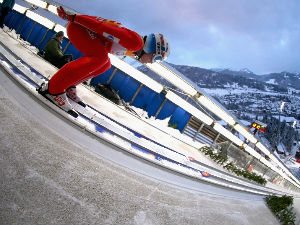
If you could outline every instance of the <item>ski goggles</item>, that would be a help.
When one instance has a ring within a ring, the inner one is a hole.
[[[166,49],[165,50],[166,45],[165,47],[165,42],[162,34],[156,34],[156,53],[153,55],[152,62],[161,61],[163,61],[165,58],[165,51]]]
[[[162,54],[153,54],[152,61],[152,63],[159,61],[163,61],[165,53],[164,51]]]
[[[163,57],[160,55],[153,55],[152,59],[152,63],[159,61],[162,61]]]

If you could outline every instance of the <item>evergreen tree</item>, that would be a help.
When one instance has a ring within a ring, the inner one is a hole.
[[[273,117],[269,117],[266,115],[264,115],[262,121],[268,125],[267,129],[264,135],[264,137],[268,140],[272,147],[276,147],[278,143],[278,129],[279,125],[280,127],[279,133],[280,131],[279,141],[285,146],[287,151],[289,152],[293,149],[292,148],[294,141],[298,139],[297,136],[297,131],[296,131],[290,126],[285,122],[287,121],[280,122],[280,126],[279,124],[279,120],[277,118]]]

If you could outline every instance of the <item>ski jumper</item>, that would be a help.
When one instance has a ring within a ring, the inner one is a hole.
[[[124,27],[121,24],[114,21],[92,16],[82,15],[76,15],[74,21],[70,21],[67,27],[67,33],[70,41],[84,56],[65,65],[53,75],[49,82],[49,93],[53,95],[57,95],[65,92],[67,88],[75,86],[91,78],[101,74],[108,70],[111,65],[108,53],[116,55],[126,55],[133,56],[133,52],[140,50],[143,46],[143,40],[141,36],[135,32]]]

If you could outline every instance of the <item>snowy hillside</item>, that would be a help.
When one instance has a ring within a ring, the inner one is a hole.
[[[228,110],[241,120],[246,121],[245,125],[248,126],[256,119],[261,121],[270,123],[266,134],[260,134],[262,137],[265,136],[271,148],[277,146],[277,139],[272,136],[277,136],[279,124],[278,118],[280,106],[282,102],[286,103],[281,113],[280,136],[284,145],[288,152],[292,151],[292,144],[299,141],[299,135],[297,130],[291,127],[294,121],[297,121],[295,128],[299,129],[300,111],[300,75],[286,72],[280,73],[274,73],[266,75],[257,75],[245,68],[239,71],[234,71],[227,69],[217,69],[211,70],[195,67],[180,65],[171,65],[190,79],[206,92],[212,96],[224,106]],[[139,69],[155,78],[155,75],[144,66]],[[170,86],[169,83],[158,78],[161,82],[165,82],[165,85]]]
[[[220,73],[218,74],[240,76],[248,78],[252,78],[258,81],[276,85],[282,88],[288,88],[286,87],[292,88],[298,90],[300,90],[300,78],[299,73],[293,73],[285,72],[277,73],[273,73],[261,75],[257,75],[253,73],[253,72],[246,68],[244,68],[239,71],[235,71],[228,69],[213,69],[213,71]]]

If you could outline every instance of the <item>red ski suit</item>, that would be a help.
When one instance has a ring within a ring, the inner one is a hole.
[[[108,20],[98,17],[83,15],[76,15],[73,22],[69,22],[67,29],[67,33],[70,41],[84,56],[63,66],[49,81],[49,90],[50,94],[55,95],[60,94],[65,92],[67,88],[77,85],[84,81],[103,73],[110,68],[111,65],[108,53],[120,55],[132,55],[132,52],[140,50],[143,46],[143,40],[141,36],[135,32],[124,27],[121,24],[114,21]]]

